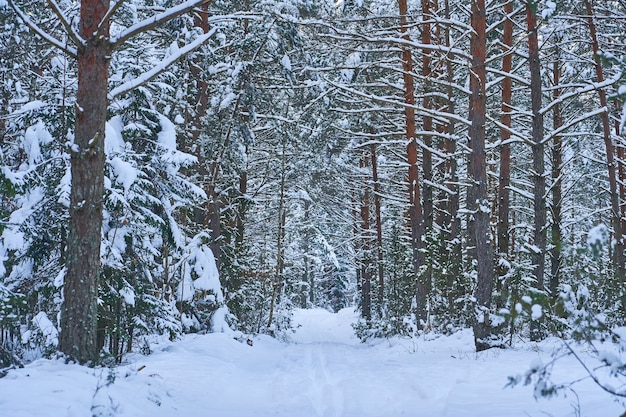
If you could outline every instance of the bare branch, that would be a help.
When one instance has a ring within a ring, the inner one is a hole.
[[[66,30],[67,34],[69,37],[79,49],[85,45],[84,39],[78,34],[67,20],[63,12],[60,7],[55,0],[46,0],[59,20]]]
[[[166,58],[151,69],[137,77],[113,89],[108,96],[109,100],[126,93],[148,82],[161,73],[175,62],[203,45],[208,39],[214,35],[218,28],[212,28],[208,33],[198,36],[195,40],[181,48],[174,54]]]
[[[77,50],[65,44],[59,40],[50,35],[38,26],[15,4],[13,0],[8,0],[8,3],[18,16],[20,20],[21,20],[43,40],[53,46],[61,50],[70,56],[76,58],[77,54]]]
[[[212,0],[189,0],[179,5],[168,9],[165,12],[158,14],[142,21],[128,28],[120,34],[111,39],[111,46],[114,49],[124,43],[129,39],[141,33],[143,33],[153,29],[175,18],[192,10],[199,5],[208,3]]]

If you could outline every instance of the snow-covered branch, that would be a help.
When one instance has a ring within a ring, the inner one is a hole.
[[[199,5],[209,3],[211,0],[189,0],[169,9],[163,12],[135,24],[125,30],[119,34],[111,38],[111,45],[115,48],[126,42],[129,39],[141,33],[146,32],[175,18],[192,10]]]
[[[207,33],[199,36],[192,42],[179,49],[179,50],[164,59],[158,64],[148,71],[133,79],[124,83],[110,91],[108,96],[110,100],[116,97],[126,93],[148,82],[158,75],[175,62],[200,47],[210,38],[214,35],[217,29],[213,28]]]
[[[422,107],[411,105],[401,101],[366,93],[335,82],[331,79],[325,78],[324,80],[329,84],[342,91],[349,93],[378,102],[386,103],[401,107],[407,107],[415,109],[419,115],[425,115],[442,120],[453,120],[468,126],[471,124],[468,120],[456,114],[430,109],[426,109]]]
[[[47,0],[49,5],[65,29],[69,37],[79,49],[85,45],[85,41],[72,26],[58,4],[55,0]]]
[[[574,119],[555,130],[549,133],[550,134],[543,138],[542,142],[546,143],[554,137],[557,136],[564,131],[582,121],[594,116],[605,113],[607,111],[608,111],[606,107],[603,107],[584,114],[579,117]]]
[[[544,114],[551,110],[554,106],[561,103],[570,98],[579,96],[584,93],[605,88],[614,84],[620,80],[622,75],[622,71],[616,73],[613,77],[607,79],[600,83],[592,83],[582,88],[577,89],[569,93],[561,95],[558,99],[552,101],[545,107],[540,110],[540,114]]]
[[[108,27],[108,24],[111,18],[115,13],[123,4],[127,0],[118,0],[115,4],[111,6],[105,15],[102,19],[98,26],[98,29],[95,35],[96,39],[100,37],[105,28]]]
[[[77,50],[50,35],[42,29],[35,23],[17,6],[13,0],[8,0],[8,3],[20,19],[43,40],[53,46],[61,50],[70,56],[76,58],[77,54]]]

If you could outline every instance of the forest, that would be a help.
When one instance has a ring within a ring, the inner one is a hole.
[[[0,369],[60,353],[80,363],[121,363],[125,354],[143,349],[152,334],[167,335],[172,341],[186,333],[220,332],[226,326],[248,335],[266,334],[281,339],[290,328],[293,309],[318,307],[333,311],[355,305],[361,318],[353,327],[360,340],[431,333],[445,335],[472,328],[476,351],[508,346],[516,339],[539,341],[551,336],[588,343],[610,340],[626,348],[619,334],[626,317],[626,105],[626,2],[622,0],[397,0],[244,0],[237,2],[222,0],[0,0]],[[626,364],[600,358],[617,374],[625,375]]]

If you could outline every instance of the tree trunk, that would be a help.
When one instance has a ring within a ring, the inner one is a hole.
[[[379,286],[378,291],[378,308],[379,317],[382,317],[384,310],[384,295],[385,291],[384,282],[383,253],[382,223],[381,208],[381,203],[380,184],[378,174],[378,163],[376,149],[376,144],[372,143],[370,146],[372,169],[373,191],[374,195],[374,203],[376,223],[376,239],[377,261],[378,282]]]
[[[245,217],[247,209],[248,203],[247,189],[248,185],[248,177],[247,166],[240,174],[239,181],[239,199],[237,207],[236,230],[236,234],[235,241],[237,250],[240,249],[242,245],[244,240],[245,228]],[[247,146],[246,148],[246,154],[247,152]]]
[[[107,97],[108,92],[109,44],[104,39],[93,39],[109,6],[109,0],[83,0],[81,4],[79,29],[82,37],[87,40],[86,46],[78,49],[78,86],[76,104],[77,108],[74,145],[71,156],[71,168],[72,182],[69,213],[70,217],[67,247],[67,269],[63,291],[64,299],[61,314],[61,331],[58,349],[71,358],[83,363],[96,359],[98,355],[97,346],[97,305],[98,277],[100,269],[100,254],[104,185],[104,167],[105,161],[104,144],[108,102]],[[108,34],[108,22],[104,22],[106,26],[102,32],[105,38]]]
[[[498,184],[498,209],[497,236],[498,252],[500,257],[507,259],[509,251],[509,226],[510,194],[509,190],[510,182],[510,171],[511,153],[509,141],[511,136],[510,132],[511,124],[511,113],[512,109],[511,105],[512,95],[512,77],[505,76],[512,71],[513,22],[511,18],[506,18],[504,22],[503,35],[503,44],[505,48],[502,65],[502,71],[505,75],[503,82],[502,87],[502,98],[500,122],[504,126],[500,131],[500,138],[501,142],[500,153],[499,186]],[[509,17],[513,12],[513,2],[506,2],[504,6],[504,12]],[[502,277],[508,272],[508,268],[504,267],[503,263],[499,263],[498,266],[499,275]]]
[[[551,237],[552,242],[551,257],[551,272],[549,288],[553,304],[558,300],[558,289],[560,281],[562,258],[562,232],[561,228],[562,216],[562,188],[561,169],[563,162],[563,150],[562,139],[560,135],[556,135],[553,139],[552,148],[552,199],[551,210],[552,214]],[[557,48],[556,58],[553,64],[553,99],[557,101],[562,93],[559,87],[561,74],[560,65],[560,52]],[[563,124],[563,122],[560,105],[556,104],[553,109],[553,129],[557,131]]]
[[[532,123],[532,130],[533,180],[534,190],[533,197],[534,223],[533,246],[531,250],[531,255],[535,280],[535,288],[539,291],[544,291],[545,262],[546,248],[546,220],[547,216],[546,203],[544,198],[546,186],[543,135],[544,131],[543,124],[543,117],[540,111],[542,104],[541,72],[538,40],[537,5],[534,0],[529,0],[526,5],[530,78]],[[531,340],[540,340],[542,336],[540,320],[532,320],[531,325]]]
[[[473,215],[470,221],[473,225],[475,248],[475,253],[477,264],[477,280],[474,296],[476,300],[474,321],[473,325],[476,350],[481,351],[491,347],[491,329],[489,314],[493,284],[493,253],[490,228],[490,212],[487,197],[486,153],[485,148],[486,100],[486,17],[485,0],[472,0],[471,7],[471,25],[473,29],[470,45],[472,59],[470,73],[470,100],[469,117],[471,124],[469,128],[469,135],[471,151],[469,166],[469,177],[471,184],[468,194],[468,209]]]
[[[416,316],[419,327],[421,322],[425,323],[427,318],[426,303],[427,293],[422,268],[424,261],[422,250],[423,246],[424,226],[418,171],[418,149],[416,139],[415,100],[413,73],[412,54],[410,48],[402,44],[402,57],[405,107],[404,108],[406,128],[407,151],[409,196],[409,211],[413,267],[416,280]],[[402,40],[409,41],[407,14],[407,0],[398,0]]]
[[[620,217],[620,204],[617,186],[616,173],[615,148],[611,136],[611,132],[606,93],[604,89],[598,89],[601,106],[607,109],[602,115],[603,136],[606,150],[611,208],[611,222],[613,230],[615,243],[614,260],[616,277],[622,288],[624,283],[626,266],[625,264],[624,249],[625,243],[623,238]],[[596,27],[593,19],[594,14],[590,0],[584,0],[587,15],[586,18],[589,28],[595,67],[597,82],[602,83],[604,79],[601,59],[599,53],[599,43],[597,37]]]
[[[362,316],[369,323],[372,317],[371,312],[371,280],[372,270],[371,247],[370,212],[370,195],[369,188],[366,183],[362,196],[360,212],[362,233],[361,234],[363,253],[363,261],[361,267],[361,277],[362,281],[361,292],[361,298]],[[366,153],[361,160],[361,168],[366,168],[368,164]]]
[[[422,165],[424,181],[423,186],[423,213],[424,229],[427,234],[432,231],[433,221],[433,188],[431,184],[433,177],[432,147],[432,135],[426,133],[422,136],[424,145],[422,152]],[[422,104],[425,111],[422,120],[424,132],[433,132],[433,118],[427,114],[432,107],[431,90],[430,80],[431,76],[431,51],[425,47],[422,52],[422,61],[423,93]],[[421,33],[421,44],[428,45],[432,44],[431,25],[428,21],[432,19],[430,7],[431,0],[421,0],[423,25]],[[433,272],[428,270],[427,275],[430,276]]]
[[[620,224],[622,237],[626,236],[626,206],[624,202],[626,201],[626,170],[624,165],[626,160],[626,150],[623,139],[621,135],[620,120],[615,120],[615,131],[618,142],[616,146],[617,158],[616,162],[618,167],[619,198],[620,204]],[[621,105],[617,108],[622,109]]]
[[[267,327],[271,328],[273,321],[276,303],[282,289],[284,278],[284,239],[285,233],[286,211],[285,207],[287,167],[286,160],[286,153],[287,139],[285,135],[282,142],[281,165],[281,174],[279,195],[278,216],[276,260],[275,276],[273,286],[268,323]]]
[[[455,133],[455,125],[452,118],[447,125],[447,130],[448,136],[445,142],[446,149],[449,179],[447,187],[450,191],[448,207],[450,222],[450,234],[449,236],[451,273],[449,274],[448,289],[448,294],[449,304],[451,308],[454,304],[454,300],[462,294],[457,294],[452,290],[454,285],[454,280],[460,277],[462,270],[461,218],[458,215],[460,204],[460,199],[457,156],[457,145],[454,137]],[[455,114],[455,104],[453,87],[454,77],[454,71],[451,58],[446,59],[447,87],[447,110],[450,115]],[[449,47],[451,43],[449,25],[445,25],[444,38],[445,46]],[[449,0],[445,0],[445,14],[446,20],[450,18]]]

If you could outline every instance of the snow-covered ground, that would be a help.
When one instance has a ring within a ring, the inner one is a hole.
[[[449,337],[382,340],[364,345],[352,335],[351,323],[357,318],[351,310],[346,309],[334,315],[323,310],[300,310],[295,313],[294,322],[300,324],[289,343],[283,343],[266,336],[255,337],[253,347],[235,340],[226,334],[191,335],[180,341],[163,343],[154,346],[150,356],[130,355],[127,364],[114,369],[94,369],[47,360],[39,360],[0,379],[0,417],[87,417],[91,416],[184,417],[257,417],[274,416],[297,417],[442,417],[577,416],[602,417],[618,417],[625,410],[588,380],[575,385],[578,398],[572,392],[568,397],[534,400],[532,387],[505,388],[508,376],[522,373],[540,358],[548,362],[555,339],[538,344],[522,344],[514,349],[488,351],[478,354],[474,353],[472,334],[468,330]],[[581,368],[570,359],[560,361],[555,372],[555,380],[570,381],[584,375]]]

